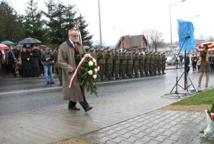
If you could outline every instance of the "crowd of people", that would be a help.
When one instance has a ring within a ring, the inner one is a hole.
[[[193,55],[191,59],[192,65],[192,71],[195,72],[199,71],[201,63],[201,57],[199,56],[194,55],[194,57]],[[214,72],[214,56],[212,55],[210,56],[209,57],[208,62],[210,66],[210,71],[213,72]]]
[[[53,67],[57,60],[57,51],[52,49],[45,45],[42,45],[38,46],[27,46],[29,47],[24,46],[21,49],[14,46],[10,46],[9,50],[5,50],[0,52],[0,60],[2,68],[7,74],[11,74],[15,76],[16,77],[38,77],[44,75],[47,81],[47,84],[54,84],[52,73],[53,73],[52,70],[56,70]]]

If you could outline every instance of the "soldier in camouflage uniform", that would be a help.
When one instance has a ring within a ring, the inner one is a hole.
[[[123,55],[122,53],[124,53],[120,51],[118,52],[119,56],[119,76],[121,80],[123,78],[122,74],[123,75],[122,69]]]
[[[165,74],[165,70],[166,58],[165,53],[161,54],[161,62],[162,74]]]
[[[146,61],[144,59],[145,57],[143,53],[140,53],[139,59],[139,63],[140,75],[142,78],[144,76],[144,72],[145,70],[144,69],[145,65],[144,61]]]
[[[97,53],[95,48],[90,48],[88,52],[92,55],[91,56],[97,60],[97,54],[95,53]]]
[[[150,58],[150,63],[151,71],[151,75],[154,76],[154,53],[152,51]]]
[[[158,53],[157,56],[157,70],[159,76],[161,73],[161,60],[160,53]]]
[[[129,52],[127,52],[127,65],[128,63],[127,70],[127,74],[128,78],[132,78],[133,76],[133,52],[131,51]]]
[[[147,61],[148,65],[148,67],[149,75],[152,76],[153,75],[152,70],[152,53],[148,53]]]
[[[105,74],[105,53],[103,48],[99,48],[101,49],[98,49],[97,54],[97,62],[100,67],[100,69],[99,74],[98,72],[101,81],[105,80],[106,79]]]
[[[107,49],[106,51],[105,60],[106,61],[105,66],[105,75],[107,80],[113,80],[113,54],[111,49]]]
[[[136,79],[138,77],[139,71],[139,52],[136,51],[134,54],[134,58],[133,62],[134,66],[134,71],[135,75],[134,75]]]
[[[145,76],[148,76],[149,74],[148,70],[149,68],[148,63],[149,65],[148,60],[148,53],[145,53],[144,58],[144,70]]]
[[[157,75],[157,59],[158,61],[157,57],[157,53],[153,53],[153,62],[154,60],[153,65],[153,74],[156,75]]]
[[[120,57],[119,59],[120,54],[119,56],[119,51],[115,50],[113,50],[113,75],[114,79],[120,79],[119,73],[120,61]]]
[[[121,54],[120,59],[121,57],[120,62],[120,72],[122,79],[123,79],[127,78],[126,74],[127,64],[126,52],[124,51],[125,52],[121,52]]]

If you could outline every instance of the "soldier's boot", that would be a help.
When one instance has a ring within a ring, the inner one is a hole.
[[[135,73],[135,78],[138,78],[138,72]]]
[[[149,76],[152,76],[152,74],[150,70],[148,73]]]
[[[100,81],[101,81],[101,76],[98,72],[98,76],[97,80]]]
[[[103,77],[104,81],[108,80],[107,76],[105,75],[103,75]]]
[[[119,78],[119,74],[115,73],[114,74],[114,80],[120,79]]]
[[[104,76],[102,75],[100,75],[100,80],[103,81],[104,81]]]
[[[142,73],[141,71],[140,77],[144,77],[143,71]]]
[[[114,72],[112,78],[114,80],[116,80],[116,74]]]
[[[127,79],[127,76],[125,72],[124,77],[124,79]]]
[[[125,79],[126,77],[125,73],[122,74],[122,79]]]
[[[145,76],[148,76],[148,72],[146,70],[145,72]]]
[[[162,74],[165,74],[165,71],[163,69]]]
[[[110,74],[108,72],[106,75],[106,80],[110,80]]]
[[[122,79],[121,73],[120,75],[119,73],[116,77],[116,79]]]

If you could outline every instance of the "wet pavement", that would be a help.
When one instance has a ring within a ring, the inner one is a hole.
[[[204,113],[200,112],[190,112],[168,111],[157,110],[148,113],[137,116],[133,118],[116,124],[88,134],[80,136],[82,139],[99,144],[207,144],[212,143],[212,141],[202,137],[203,136],[199,132],[204,129],[205,125],[205,120]]]
[[[94,142],[99,144],[110,143],[114,144],[119,143],[123,144],[128,143],[130,144],[135,143],[145,144],[150,143],[176,143],[180,144],[191,143],[209,143],[209,141],[204,140],[199,137],[199,131],[203,129],[205,120],[203,113],[183,112],[161,111],[156,109],[179,100],[160,97],[170,91],[175,82],[175,70],[169,70],[166,75],[147,78],[128,80],[116,82],[98,83],[98,89],[99,97],[92,96],[88,96],[88,101],[95,108],[86,114],[83,110],[76,112],[67,110],[67,103],[62,101],[61,88],[55,85],[50,89],[44,88],[40,90],[41,81],[30,85],[30,81],[26,83],[22,81],[23,85],[18,85],[19,89],[13,85],[5,90],[0,91],[0,110],[5,109],[18,109],[21,107],[20,111],[6,112],[0,115],[0,144],[46,144],[68,138],[77,137]],[[191,73],[191,77],[194,83],[197,83],[198,73]],[[25,87],[26,84],[31,88],[33,84],[37,86],[33,91],[29,89],[24,89],[24,91],[18,91]],[[209,81],[213,81],[214,77],[212,74]],[[13,82],[10,79],[10,83],[19,84],[19,82]],[[26,106],[35,105],[32,109]],[[210,87],[214,87],[214,83],[210,83]],[[56,100],[55,104],[52,100]]]

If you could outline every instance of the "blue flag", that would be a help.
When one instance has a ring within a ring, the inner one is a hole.
[[[192,52],[194,51],[196,47],[196,43],[194,37],[194,30],[193,23],[188,21],[180,20],[181,19],[177,20],[178,22],[178,28],[179,44],[180,50],[185,51],[186,49],[186,52]]]

